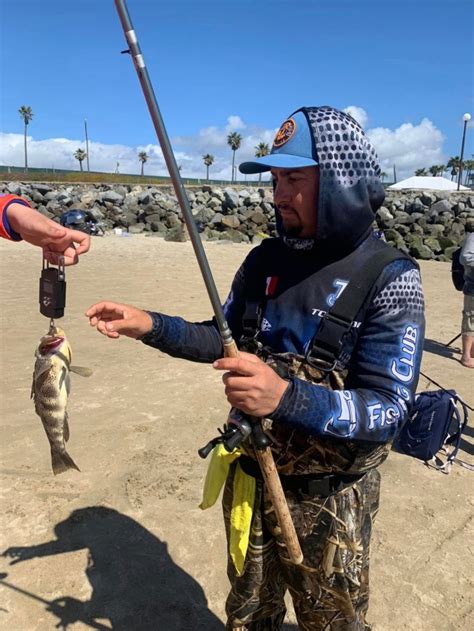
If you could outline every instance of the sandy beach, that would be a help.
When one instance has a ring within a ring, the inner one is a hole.
[[[198,321],[209,317],[211,310],[190,243],[171,243],[155,237],[110,235],[94,239],[92,251],[75,267],[67,269],[67,309],[61,323],[72,345],[73,363],[94,369],[90,379],[72,375],[72,391],[68,406],[71,432],[68,450],[81,469],[53,477],[48,442],[30,397],[34,349],[49,323],[38,311],[38,281],[41,269],[41,252],[31,246],[0,241],[1,271],[1,494],[2,504],[1,549],[23,548],[21,563],[1,557],[0,628],[10,631],[49,631],[58,627],[74,631],[92,629],[180,631],[224,629],[224,603],[228,588],[222,515],[219,504],[204,513],[198,507],[207,464],[196,453],[225,421],[228,408],[219,376],[210,366],[176,360],[131,339],[109,340],[90,328],[83,313],[91,303],[108,298]],[[381,468],[383,476],[381,506],[373,537],[371,576],[372,591],[369,619],[376,631],[452,631],[474,629],[473,492],[474,473],[456,465],[449,476],[439,473],[410,458],[393,452]],[[426,349],[421,370],[444,387],[456,389],[474,408],[473,373],[459,364],[459,340],[446,349],[443,345],[459,333],[463,295],[453,289],[448,263],[421,262],[427,317]],[[205,246],[221,298],[225,299],[233,275],[251,246],[211,242]],[[459,456],[474,463],[474,415]],[[418,390],[437,389],[422,376]],[[290,609],[286,629],[298,629]]]

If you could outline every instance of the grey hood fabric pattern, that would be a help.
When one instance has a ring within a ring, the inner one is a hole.
[[[317,213],[317,230],[315,240],[315,246],[341,247],[343,249],[357,244],[368,232],[373,222],[377,210],[382,204],[385,196],[380,177],[381,172],[377,155],[369,140],[356,120],[349,115],[329,106],[305,107],[299,109],[306,117],[311,130],[314,152],[318,159],[320,172],[320,186]],[[281,224],[277,216],[277,229],[280,236],[285,237]]]

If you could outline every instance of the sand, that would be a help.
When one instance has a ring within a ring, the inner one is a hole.
[[[89,327],[83,312],[91,303],[107,298],[196,320],[207,318],[211,311],[190,243],[170,243],[154,237],[111,235],[94,239],[92,251],[67,272],[67,311],[61,322],[72,344],[74,363],[92,368],[95,374],[87,379],[73,374],[69,410],[71,429],[69,451],[81,469],[53,477],[47,440],[30,398],[33,351],[49,322],[38,312],[38,279],[41,267],[40,251],[28,245],[0,242],[2,318],[1,334],[1,447],[2,550],[16,548],[19,559],[1,558],[0,628],[11,631],[46,631],[60,626],[75,631],[86,629],[161,630],[224,629],[224,601],[228,588],[222,518],[219,504],[204,513],[198,507],[207,463],[199,458],[196,451],[215,435],[228,410],[219,375],[209,366],[173,359],[132,339],[108,340]],[[369,616],[377,631],[416,630],[465,630],[474,628],[472,538],[474,473],[457,465],[449,476],[429,469],[417,461],[393,452],[382,467],[383,479],[381,506],[372,543],[372,593]],[[459,333],[462,295],[453,289],[447,263],[424,262],[421,266],[427,305],[427,346],[422,371],[448,388],[455,387],[474,408],[473,373],[459,364],[456,349],[441,346]],[[220,294],[224,299],[235,271],[251,247],[245,245],[210,243],[205,246]],[[474,462],[472,420],[460,456]],[[286,629],[297,629],[290,610]],[[430,385],[421,377],[419,390]]]

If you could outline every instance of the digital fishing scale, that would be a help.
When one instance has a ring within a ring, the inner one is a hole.
[[[43,257],[43,266],[39,283],[39,293],[40,313],[51,320],[50,325],[51,329],[54,325],[54,320],[63,317],[66,303],[66,287],[64,257],[60,255],[58,267],[51,266],[47,260]]]

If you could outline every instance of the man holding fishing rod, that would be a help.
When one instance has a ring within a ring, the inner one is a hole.
[[[225,392],[236,419],[243,414],[264,418],[264,429],[271,438],[273,455],[304,560],[292,561],[252,444],[247,441],[228,457],[221,444],[215,447],[206,485],[212,499],[204,498],[203,507],[210,505],[216,496],[215,461],[229,462],[223,501],[229,548],[228,575],[232,586],[226,605],[227,629],[257,631],[281,629],[285,615],[284,594],[289,588],[300,629],[357,631],[371,628],[365,619],[368,606],[369,547],[373,521],[378,509],[380,475],[377,468],[388,455],[393,438],[406,419],[416,389],[424,335],[423,297],[417,264],[373,235],[374,214],[384,201],[377,156],[359,124],[346,113],[326,106],[300,108],[284,121],[276,135],[270,155],[239,165],[242,173],[272,172],[277,234],[252,249],[237,272],[224,308],[225,318],[241,352],[238,357],[227,356],[216,319],[192,324],[178,317],[107,301],[94,304],[86,313],[91,325],[108,338],[131,337],[176,357],[210,363],[223,374]],[[236,536],[238,510],[249,527]]]

